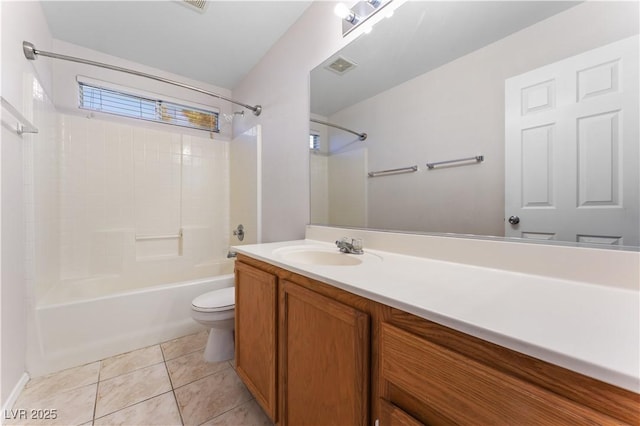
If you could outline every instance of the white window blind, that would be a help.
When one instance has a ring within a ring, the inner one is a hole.
[[[309,149],[313,151],[317,151],[321,148],[320,147],[319,135],[315,134],[310,134],[310,136]]]
[[[136,95],[90,85],[80,82],[79,86],[80,94],[80,108],[105,113],[149,121],[214,132],[219,132],[218,112],[206,110],[157,99],[151,99]]]

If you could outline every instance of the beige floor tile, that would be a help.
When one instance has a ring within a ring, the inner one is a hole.
[[[208,337],[208,330],[204,330],[201,332],[186,336],[163,343],[161,345],[165,360],[170,360],[179,357],[183,355],[203,349],[206,345]]]
[[[248,401],[252,398],[250,394],[233,369],[228,368],[219,372],[176,389],[175,393],[182,416],[185,425],[199,425]]]
[[[137,350],[105,359],[101,362],[100,377],[101,381],[118,376],[145,367],[160,363],[164,361],[161,349],[159,345],[153,346]]]
[[[12,413],[21,413],[21,409],[25,411],[16,418],[7,421],[6,425],[45,425],[49,426],[62,425],[79,425],[92,420],[96,398],[97,383],[62,392],[57,391],[50,395],[44,398],[35,399],[26,397],[22,394],[19,398]],[[48,414],[48,418],[44,418],[44,414]]]
[[[95,420],[94,426],[107,426],[142,425],[148,426],[163,425],[182,425],[178,409],[173,392],[168,392],[108,415]]]
[[[97,362],[65,370],[45,376],[32,379],[27,384],[20,397],[34,399],[41,399],[49,397],[53,394],[81,387],[98,382],[98,375],[100,367],[100,363]]]
[[[273,426],[273,422],[267,417],[255,400],[251,400],[203,424],[202,426]]]
[[[157,364],[152,366],[143,368],[130,373],[118,376],[99,383],[95,417],[101,417],[171,390],[169,378],[164,364]]]
[[[214,363],[204,362],[202,351],[197,351],[166,362],[167,366],[174,389],[187,384],[204,377],[220,371],[229,368],[229,363],[225,361]]]

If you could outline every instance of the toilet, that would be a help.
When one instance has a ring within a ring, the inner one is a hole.
[[[192,318],[197,322],[210,328],[208,341],[204,353],[204,360],[207,362],[217,362],[232,359],[234,356],[234,343],[235,291],[235,287],[228,287],[203,294],[193,299],[192,304]]]

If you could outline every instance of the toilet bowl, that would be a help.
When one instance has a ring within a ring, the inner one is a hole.
[[[208,362],[217,362],[232,359],[234,356],[234,341],[235,293],[234,287],[228,287],[203,294],[193,299],[192,304],[192,318],[196,321],[210,328],[208,341],[204,353],[204,360]]]

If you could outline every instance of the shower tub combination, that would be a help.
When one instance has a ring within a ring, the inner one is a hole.
[[[67,288],[66,302],[44,301],[35,308],[35,326],[40,360],[30,373],[35,376],[91,362],[200,331],[206,329],[191,318],[191,301],[200,294],[234,285],[233,260],[219,263],[219,275],[205,278],[128,290],[115,289],[111,293],[98,281],[97,285],[75,285],[77,289],[83,288],[83,294],[75,294]],[[94,288],[98,294],[91,294],[86,288]]]

